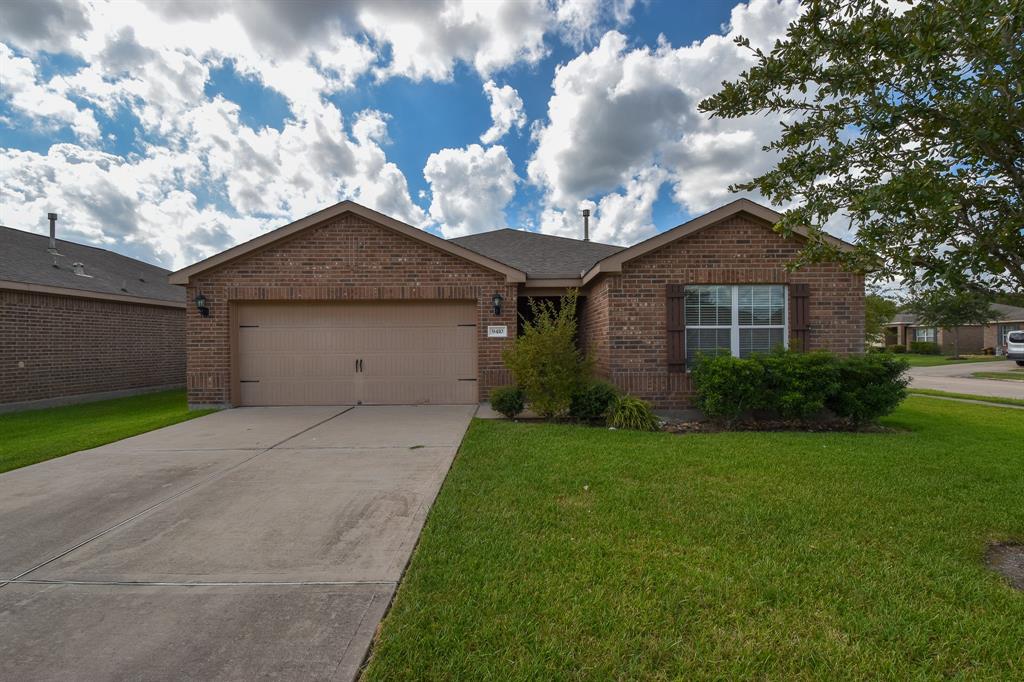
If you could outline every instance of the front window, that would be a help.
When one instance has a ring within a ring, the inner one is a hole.
[[[747,357],[756,353],[765,353],[787,345],[786,320],[786,287],[781,285],[705,285],[686,287],[684,302],[687,364],[691,363],[698,354],[710,356],[730,354],[737,357]]]
[[[929,342],[934,343],[936,340],[936,329],[932,327],[915,328],[915,336],[914,340],[920,342]]]

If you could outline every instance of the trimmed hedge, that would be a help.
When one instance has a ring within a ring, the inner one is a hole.
[[[697,405],[709,418],[730,422],[750,412],[764,411],[788,420],[808,420],[829,410],[836,416],[857,424],[869,422],[892,411],[905,396],[907,380],[902,376],[909,363],[888,354],[875,354],[842,358],[827,352],[779,351],[744,359],[727,356],[700,359],[692,373]]]
[[[519,415],[525,408],[525,392],[518,386],[513,385],[498,387],[492,390],[490,396],[491,407],[500,414],[510,419],[512,419]]]
[[[940,353],[940,345],[934,342],[914,341],[910,344],[910,353],[936,355]]]
[[[570,417],[577,420],[587,422],[595,422],[604,420],[619,394],[615,386],[605,381],[596,380],[588,383],[575,392],[572,397],[569,410]]]

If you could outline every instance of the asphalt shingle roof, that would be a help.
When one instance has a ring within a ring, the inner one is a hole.
[[[167,283],[169,270],[103,249],[57,239],[57,263],[54,268],[55,257],[48,252],[49,237],[12,228],[0,226],[0,280],[45,286],[60,287],[104,294],[125,295],[171,302],[185,302],[185,288]],[[83,263],[85,276],[75,274],[73,265],[77,262]]]
[[[530,278],[577,278],[600,260],[624,249],[624,247],[506,228],[493,231],[454,238],[449,241],[525,272]]]
[[[993,322],[1010,321],[1024,321],[1024,308],[1003,304],[996,303],[991,305],[992,310],[996,312],[997,316],[992,320]],[[915,314],[907,312],[902,312],[896,314],[887,324],[892,325],[903,324],[913,326],[918,325],[918,319]]]

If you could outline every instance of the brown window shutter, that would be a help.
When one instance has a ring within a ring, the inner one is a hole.
[[[684,306],[684,286],[677,284],[668,284],[666,290],[667,365],[669,373],[681,373],[685,371],[685,329]]]
[[[796,350],[806,350],[808,346],[810,322],[810,285],[806,283],[795,283],[789,285],[789,300],[791,324],[790,331],[790,348]]]

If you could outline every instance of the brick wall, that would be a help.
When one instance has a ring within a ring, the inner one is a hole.
[[[84,394],[183,384],[185,377],[184,331],[184,309],[4,290],[0,292],[0,404],[65,397]]]
[[[597,375],[606,379],[610,372],[609,341],[609,321],[608,297],[611,278],[603,277],[585,290],[579,313],[579,335],[582,347],[595,361],[594,370]]]
[[[607,346],[604,374],[622,389],[652,402],[660,408],[687,407],[692,390],[688,374],[667,372],[666,315],[666,284],[775,284],[808,283],[810,287],[810,325],[808,349],[825,349],[841,354],[863,353],[864,296],[863,277],[831,264],[812,265],[790,273],[785,267],[801,248],[795,238],[787,240],[773,232],[767,223],[741,213],[624,264],[621,274],[604,275],[587,287],[588,299],[592,292],[601,292],[588,306],[607,298],[607,325],[598,321],[585,331],[586,342],[596,349]]]
[[[187,383],[190,404],[232,404],[231,343],[230,305],[235,302],[271,300],[283,301],[454,300],[474,300],[478,309],[478,384],[481,400],[495,387],[510,381],[501,359],[501,352],[515,334],[517,286],[505,284],[505,276],[349,213],[192,278],[187,290],[190,301],[201,291],[209,301],[210,317],[202,318],[192,305],[188,310],[186,345],[188,360]],[[505,323],[509,328],[510,339],[487,339],[486,326]],[[496,291],[506,300],[500,317],[492,315],[491,298]]]

